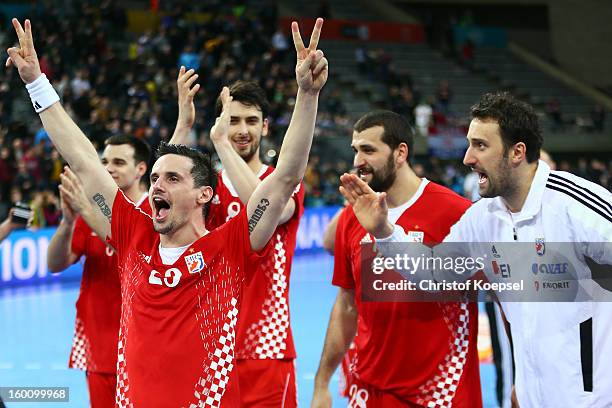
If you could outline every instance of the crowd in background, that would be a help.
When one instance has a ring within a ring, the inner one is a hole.
[[[99,150],[108,136],[119,134],[132,134],[145,140],[154,148],[162,141],[171,138],[178,112],[176,88],[176,78],[180,64],[198,70],[202,88],[195,99],[197,116],[192,135],[196,144],[211,149],[208,132],[214,120],[214,104],[221,87],[239,79],[257,81],[264,89],[271,103],[270,116],[271,136],[263,140],[261,151],[265,161],[273,162],[288,124],[295,100],[294,56],[290,41],[277,25],[278,12],[274,1],[262,1],[260,7],[251,9],[236,2],[206,2],[202,5],[175,7],[162,17],[158,26],[138,34],[127,32],[128,16],[119,1],[64,2],[63,7],[39,4],[28,14],[34,28],[36,46],[42,70],[57,89],[65,108]],[[61,217],[56,185],[64,164],[35,115],[24,87],[15,71],[1,69],[0,77],[0,220],[5,217],[11,205],[19,201],[29,203],[34,211],[34,227],[55,226]],[[449,108],[452,92],[447,82],[441,82],[436,96],[415,95],[410,76],[397,71],[384,50],[367,51],[357,46],[356,62],[367,79],[384,81],[390,89],[386,107],[408,117],[422,135],[431,131],[432,124],[443,120]],[[317,150],[318,141],[327,136],[350,135],[354,118],[350,117],[343,103],[340,89],[331,84],[322,95],[313,152],[305,178],[308,205],[316,206],[341,203],[338,187],[338,175],[351,169],[351,160],[333,159]],[[458,161],[441,161],[433,157],[416,157],[413,162],[417,173],[463,193],[463,180],[467,169]],[[573,165],[568,161],[559,162],[558,168],[571,171],[611,188],[612,162],[582,159]],[[6,50],[15,40],[13,30],[5,16],[0,16],[4,29],[0,34],[0,45]],[[204,23],[198,22],[188,11],[205,12],[211,17]],[[371,73],[367,67],[377,67]]]

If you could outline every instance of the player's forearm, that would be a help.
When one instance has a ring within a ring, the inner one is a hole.
[[[305,92],[299,89],[296,98],[296,102],[291,121],[287,130],[280,152],[276,170],[281,178],[288,180],[292,186],[291,191],[297,186],[303,177],[305,172],[314,133],[319,94]]]
[[[339,209],[325,229],[323,239],[323,248],[333,255],[334,254],[335,238],[339,219],[343,209]]]
[[[242,203],[247,203],[255,190],[261,181],[248,165],[233,148],[229,140],[219,141],[213,141],[216,151],[223,165],[225,171],[235,189]],[[279,224],[286,222],[293,214],[295,210],[295,205],[293,201],[289,200],[282,213]]]
[[[47,133],[62,157],[67,161],[75,173],[84,179],[83,176],[87,171],[100,162],[95,148],[66,112],[60,103],[55,103],[40,113],[40,118]]]
[[[177,124],[171,139],[170,138],[169,144],[180,144],[188,146],[192,146],[191,139],[189,138],[189,134],[191,130],[191,126],[183,124],[177,122]]]
[[[357,313],[354,307],[337,301],[334,305],[331,315],[319,366],[315,378],[315,387],[320,388],[327,388],[333,374],[342,361],[345,355],[348,350],[357,330]]]
[[[74,223],[68,223],[62,220],[51,240],[48,247],[47,258],[47,267],[50,272],[55,273],[62,271],[71,265],[72,261],[71,257],[72,253],[71,247],[74,225]]]
[[[213,141],[215,149],[232,184],[236,190],[240,199],[243,203],[247,203],[260,181],[256,174],[252,171],[245,160],[241,158],[231,145],[230,141],[226,139],[222,141]]]

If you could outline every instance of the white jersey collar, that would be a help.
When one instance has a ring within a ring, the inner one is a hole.
[[[140,199],[139,199],[137,203],[135,203],[137,207],[141,207],[140,206],[148,197],[148,192],[144,192]]]
[[[523,207],[514,220],[516,222],[518,222],[530,219],[536,216],[539,212],[542,206],[544,192],[551,169],[544,161],[539,160],[536,172]],[[508,209],[502,198],[498,196],[492,199],[489,204],[489,209],[494,213],[503,213],[504,215],[508,213]]]
[[[425,188],[428,184],[430,180],[423,178],[420,183],[414,195],[406,202],[394,208],[388,208],[388,220],[393,224],[395,224],[402,214],[416,202],[422,195]]]

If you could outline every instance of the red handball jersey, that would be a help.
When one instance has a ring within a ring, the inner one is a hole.
[[[290,275],[300,217],[303,213],[304,190],[301,183],[292,196],[295,203],[295,212],[287,222],[278,226],[272,238],[272,251],[267,258],[263,260],[244,291],[244,304],[248,306],[243,309],[238,321],[236,359],[294,359],[296,355],[290,324],[289,299],[289,287]],[[212,202],[207,224],[209,229],[213,229],[229,220],[245,208],[225,171],[218,174],[216,193]],[[275,168],[264,165],[258,175],[262,180],[273,172]]]
[[[355,299],[358,312],[358,324],[350,376],[381,391],[394,394],[398,398],[416,406],[431,407],[482,407],[477,350],[477,303],[389,302],[364,302],[361,298],[361,244],[373,242],[373,238],[360,225],[351,207],[346,207],[340,217],[336,233],[333,284],[346,289],[355,289]],[[417,192],[409,202],[389,212],[390,221],[402,227],[413,239],[430,245],[441,242],[452,226],[461,216],[469,206],[470,202],[442,186],[423,180]]]
[[[82,218],[78,217],[75,224],[71,246],[72,252],[79,257],[85,256],[80,291],[76,306],[76,315],[75,330],[69,362],[69,367],[81,369],[91,372],[115,374],[117,367],[117,348],[121,307],[121,294],[119,277],[117,269],[116,257],[111,249],[107,247],[89,227]],[[150,215],[151,209],[146,193],[137,204],[141,210]]]
[[[190,245],[172,265],[164,265],[159,254],[160,235],[154,231],[151,217],[138,209],[119,191],[114,201],[112,224],[112,244],[117,249],[121,283],[122,303],[117,374],[117,406],[122,407],[239,407],[239,391],[234,368],[235,330],[243,284],[250,270],[247,265],[259,263],[260,257],[250,247],[246,210],[221,227],[200,238]],[[260,256],[266,255],[268,244]]]

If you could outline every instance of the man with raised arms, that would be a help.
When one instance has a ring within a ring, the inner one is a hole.
[[[112,178],[99,162],[95,148],[58,103],[59,98],[40,69],[33,43],[30,21],[25,20],[25,28],[14,18],[13,24],[19,39],[19,47],[9,48],[7,64],[16,66],[47,132],[60,152],[83,183],[87,194],[106,219],[105,234],[116,251],[121,268],[122,312],[120,329],[116,404],[120,406],[157,407],[182,406],[239,406],[239,390],[235,379],[234,360],[235,335],[243,285],[250,279],[247,266],[258,261],[269,249],[266,245],[277,226],[283,209],[303,177],[312,140],[320,90],[328,79],[327,61],[316,48],[323,20],[318,20],[308,48],[303,45],[297,23],[291,25],[298,55],[296,69],[298,88],[294,113],[280,153],[276,171],[257,186],[243,212],[209,234],[204,221],[213,192],[214,179],[209,156],[181,145],[161,145],[157,152],[158,158],[152,168],[150,194],[152,217],[140,211],[118,189]],[[226,103],[220,122],[230,114]]]
[[[252,267],[260,270],[253,273],[253,279],[244,291],[243,300],[246,305],[237,322],[236,347],[236,367],[241,393],[241,407],[292,407],[297,405],[296,371],[294,362],[296,355],[290,323],[289,302],[289,283],[299,221],[304,209],[304,189],[300,184],[283,210],[278,226],[273,235],[273,248],[265,259]],[[206,222],[208,229],[215,229],[239,214],[259,183],[274,172],[274,167],[266,165],[260,160],[260,145],[262,138],[268,135],[268,118],[269,104],[264,91],[256,82],[236,81],[223,91],[216,105],[217,114],[221,113],[223,106],[229,103],[229,116],[218,122],[209,135],[224,167],[217,175],[216,187]],[[192,100],[200,86],[194,82],[197,77],[194,70],[181,68],[177,82],[179,92],[179,118],[171,143],[188,143],[188,134],[195,120],[195,108]]]

